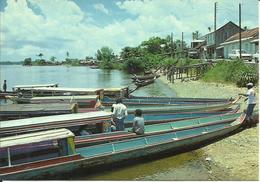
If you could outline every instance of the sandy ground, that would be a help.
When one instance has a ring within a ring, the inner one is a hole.
[[[246,129],[236,134],[214,143],[202,148],[204,154],[205,160],[205,165],[207,166],[209,174],[211,180],[258,180],[259,168],[258,155],[259,151],[258,147],[259,142],[259,138],[258,125],[257,127]],[[212,83],[207,83],[200,81],[192,81],[182,82],[176,79],[174,83],[170,83],[167,81],[165,76],[161,76],[159,79],[164,83],[173,89],[176,93],[178,97],[198,97],[221,98],[236,98],[238,93],[246,93],[247,89],[245,88],[238,88],[234,85],[228,85]],[[244,109],[246,107],[246,103],[242,99],[241,104],[241,109]],[[257,98],[259,94],[257,89]]]

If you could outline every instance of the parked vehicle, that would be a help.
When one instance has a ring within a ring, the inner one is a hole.
[[[197,50],[195,49],[190,49],[188,53],[188,57],[191,58],[195,59],[199,58],[199,54]]]
[[[229,59],[236,59],[240,57],[240,53],[239,49],[234,49],[236,50],[232,50],[232,52],[228,54]],[[244,50],[241,50],[241,59],[251,61],[252,59],[252,55],[248,53]]]
[[[258,51],[254,54],[252,55],[254,56],[252,56],[256,63],[260,62],[259,61],[259,52]]]

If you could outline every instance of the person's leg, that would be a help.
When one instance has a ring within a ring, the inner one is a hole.
[[[252,121],[252,115],[255,105],[256,104],[249,104],[247,108],[246,118],[247,122],[247,124],[250,128],[252,124],[252,123],[251,119]]]
[[[118,125],[117,130],[120,131],[124,131],[124,118],[120,119],[117,120],[118,124],[117,127]]]

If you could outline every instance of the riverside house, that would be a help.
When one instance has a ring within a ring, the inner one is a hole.
[[[255,54],[259,48],[259,27],[257,27],[255,28],[241,32],[241,48],[250,54]],[[224,42],[220,44],[220,45],[217,49],[220,47],[224,49],[224,58],[228,58],[228,54],[232,52],[231,51],[235,49],[239,49],[239,33],[237,33],[229,38]]]
[[[224,47],[220,46],[223,42],[224,42],[229,38],[239,32],[239,26],[234,23],[231,21],[229,21],[229,22],[222,26],[216,30],[216,43],[215,40],[215,36],[214,31],[207,34],[199,38],[201,40],[205,40],[206,43],[203,45],[202,43],[200,46],[200,52],[202,51],[206,51],[206,57],[210,59],[214,58],[215,51],[215,47],[217,47],[216,52],[216,58],[223,58],[224,56]],[[202,55],[201,53],[200,55]]]

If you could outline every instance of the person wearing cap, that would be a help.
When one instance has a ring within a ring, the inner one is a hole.
[[[245,86],[247,86],[248,90],[246,94],[239,93],[239,95],[246,96],[247,98],[246,97],[245,101],[248,100],[248,105],[246,113],[246,118],[247,116],[246,120],[249,127],[251,127],[252,123],[251,124],[252,120],[252,115],[254,108],[256,104],[256,94],[253,88],[253,83],[249,83]]]
[[[124,131],[124,121],[127,115],[128,115],[127,111],[127,107],[122,103],[122,99],[121,98],[117,98],[116,100],[116,104],[113,104],[113,107],[111,109],[112,114],[113,118],[112,116],[113,120],[112,123],[115,123],[116,127],[116,130],[119,131]]]

